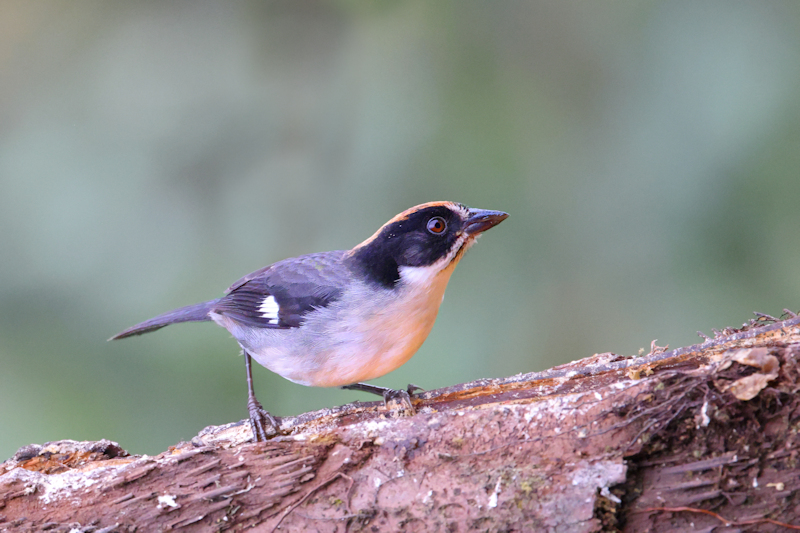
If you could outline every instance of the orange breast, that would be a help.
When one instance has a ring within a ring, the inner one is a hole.
[[[340,386],[373,379],[386,374],[406,363],[419,349],[432,329],[448,282],[457,261],[453,261],[450,265],[431,279],[407,288],[400,299],[382,309],[375,310],[370,317],[360,323],[359,353],[331,353],[324,364],[312,378],[312,385],[325,387]]]

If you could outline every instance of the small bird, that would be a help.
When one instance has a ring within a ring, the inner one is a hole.
[[[386,401],[397,396],[410,405],[409,393],[361,383],[382,376],[406,363],[422,345],[432,328],[452,272],[464,253],[482,233],[507,218],[508,213],[468,208],[460,203],[441,201],[417,205],[395,216],[370,237],[352,249],[309,254],[280,261],[245,276],[230,286],[221,298],[173,310],[129,328],[108,340],[114,340],[151,332],[173,323],[196,321],[213,321],[227,329],[238,342],[243,352],[247,376],[249,417],[254,440],[263,441],[279,432],[279,423],[256,399],[252,382],[251,358],[276,374],[301,385],[359,390],[383,396]]]

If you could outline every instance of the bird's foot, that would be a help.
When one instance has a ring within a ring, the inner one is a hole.
[[[397,412],[401,416],[413,416],[415,412],[411,398],[416,390],[424,390],[417,386],[412,384],[408,385],[407,390],[398,390],[361,383],[357,383],[340,387],[345,390],[355,390],[375,394],[383,397],[384,401],[386,407]]]
[[[385,406],[400,416],[412,416],[416,413],[411,398],[413,391],[402,390],[386,389],[382,395],[384,399]]]
[[[409,396],[413,396],[415,392],[420,391],[425,392],[425,389],[416,385],[410,383],[407,387],[407,391]]]
[[[279,433],[280,426],[279,419],[275,417],[265,410],[255,397],[251,396],[248,400],[248,404],[249,420],[254,442],[263,442],[275,436]]]

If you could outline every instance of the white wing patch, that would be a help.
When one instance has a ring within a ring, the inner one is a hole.
[[[279,306],[274,297],[271,295],[264,298],[259,308],[262,317],[268,319],[268,324],[277,324],[278,322]]]

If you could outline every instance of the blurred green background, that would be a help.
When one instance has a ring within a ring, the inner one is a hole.
[[[446,199],[512,214],[469,252],[452,279],[436,327],[419,353],[406,365],[376,383],[400,388],[412,382],[429,390],[479,378],[539,370],[600,352],[634,354],[655,339],[674,348],[700,341],[695,331],[741,325],[756,310],[778,315],[784,307],[800,309],[800,3],[712,1],[496,2],[297,2],[119,2],[2,0],[0,12],[0,460],[26,444],[61,439],[113,439],[131,452],[154,454],[210,425],[243,419],[247,412],[243,362],[229,334],[213,324],[178,325],[143,337],[107,344],[106,338],[135,323],[179,306],[214,298],[241,275],[288,256],[354,246],[400,210],[425,201]],[[259,367],[255,375],[258,397],[275,415],[289,415],[372,397],[353,392],[307,388],[290,383]]]

